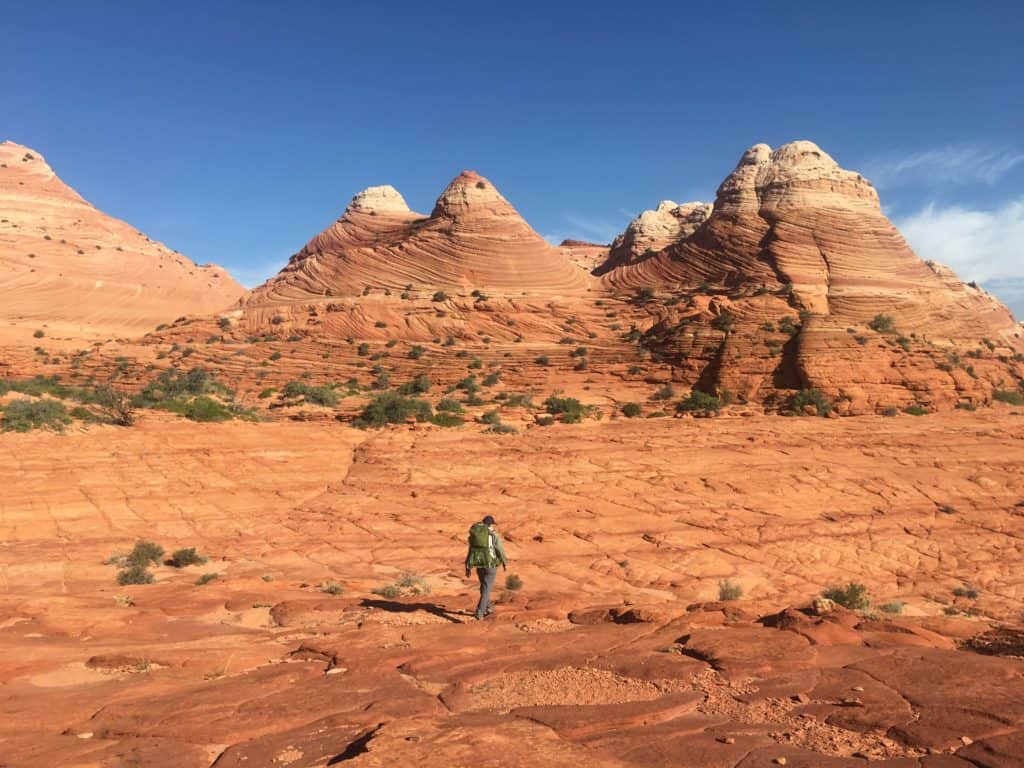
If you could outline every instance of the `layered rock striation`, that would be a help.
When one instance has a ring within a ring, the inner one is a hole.
[[[206,314],[231,305],[246,292],[225,270],[213,265],[198,265],[127,224],[96,209],[60,179],[37,151],[9,141],[0,144],[0,321],[6,329],[38,330],[44,324],[55,332],[78,336],[140,333],[185,314]]]

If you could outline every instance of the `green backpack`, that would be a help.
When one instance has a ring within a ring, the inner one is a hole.
[[[486,524],[479,522],[471,527],[469,533],[469,563],[470,567],[494,567],[497,559],[494,552],[491,532]]]

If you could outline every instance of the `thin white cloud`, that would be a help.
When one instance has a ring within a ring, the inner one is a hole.
[[[937,261],[953,268],[962,279],[983,282],[1024,277],[1024,197],[1004,203],[993,209],[971,209],[960,206],[941,207],[932,203],[912,215],[896,220],[896,225],[920,258]]]
[[[876,157],[868,161],[864,167],[866,176],[878,187],[891,187],[913,184],[966,184],[975,183],[994,184],[1002,177],[1024,163],[1024,152],[1013,149],[988,147],[976,145],[953,145],[904,155],[889,154]]]

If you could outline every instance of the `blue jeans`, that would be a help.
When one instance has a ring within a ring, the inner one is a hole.
[[[480,598],[475,613],[476,619],[481,619],[486,615],[494,611],[494,607],[491,601],[491,592],[495,583],[497,575],[497,567],[492,568],[477,568],[476,570],[480,585]]]

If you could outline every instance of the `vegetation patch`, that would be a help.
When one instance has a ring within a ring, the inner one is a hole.
[[[45,429],[61,433],[67,425],[71,423],[71,418],[62,402],[50,399],[31,400],[27,399],[17,399],[7,404],[3,409],[3,417],[0,421],[0,431],[7,432],[27,432],[38,429]]]
[[[790,409],[799,415],[804,415],[809,407],[812,407],[817,415],[823,417],[827,416],[833,411],[833,405],[824,394],[814,388],[802,390],[791,397],[789,403]]]
[[[839,605],[852,610],[863,610],[869,608],[868,589],[864,584],[851,582],[844,586],[834,586],[822,592],[822,596],[833,601]]]
[[[679,412],[696,413],[717,413],[723,405],[721,400],[717,397],[695,389],[684,399],[677,404],[676,409]]]
[[[731,601],[741,599],[743,592],[742,587],[738,584],[728,579],[719,580],[719,601]]]
[[[591,413],[592,407],[581,404],[579,400],[574,398],[563,397],[553,394],[544,401],[544,406],[549,414],[561,417],[562,423],[578,423]]]
[[[381,427],[387,424],[399,424],[411,419],[421,422],[430,420],[433,414],[430,404],[425,401],[406,397],[393,392],[379,394],[364,407],[359,417],[353,422],[355,426],[362,428],[371,427]]]

